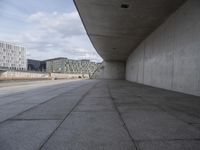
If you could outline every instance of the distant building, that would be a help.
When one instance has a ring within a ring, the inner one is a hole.
[[[21,70],[26,70],[27,68],[26,51],[25,47],[10,43],[6,42],[0,41],[0,68],[6,69]]]
[[[67,59],[68,58],[60,57],[58,58],[50,59],[46,60],[46,71],[49,72],[64,73],[65,71],[65,62]]]
[[[28,61],[28,70],[31,71],[39,71],[43,72],[46,71],[46,62],[44,61],[29,59],[28,59],[27,63]]]
[[[99,64],[96,63],[86,59],[82,60],[74,60],[63,57],[58,57],[60,58],[57,58],[46,60],[46,70],[47,72],[62,73],[68,73],[73,74],[77,73],[84,74],[92,74],[97,68]]]

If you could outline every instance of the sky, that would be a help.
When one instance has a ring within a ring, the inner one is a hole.
[[[56,57],[66,57],[72,59],[89,59],[92,61],[98,62],[102,61],[101,57],[97,53],[91,43],[82,24],[81,20],[72,0],[0,0],[0,41],[4,41],[17,43],[27,48],[27,58],[32,59],[43,60]]]

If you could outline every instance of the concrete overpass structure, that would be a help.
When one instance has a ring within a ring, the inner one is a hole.
[[[100,78],[111,79],[124,79],[129,80],[72,80],[68,81],[60,80],[54,80],[33,82],[0,82],[0,150],[200,150],[200,97],[195,95],[200,95],[200,14],[200,0],[190,0],[186,1],[182,0],[74,0],[77,6],[89,36],[94,46],[105,61],[99,72]],[[189,94],[180,93],[175,91],[181,91]],[[138,82],[132,83],[127,81]],[[169,90],[159,89],[164,88]]]
[[[96,50],[105,61],[101,76],[102,78],[111,79],[125,79],[131,81],[162,88],[196,95],[200,95],[200,43],[200,0],[194,0],[129,0],[74,0],[83,22],[88,35]]]

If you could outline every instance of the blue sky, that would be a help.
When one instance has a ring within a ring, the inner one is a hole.
[[[98,62],[102,60],[98,55],[94,49],[86,34],[79,16],[72,0],[0,0],[0,40],[2,41],[15,42],[21,44],[27,48],[27,58],[37,59],[41,60],[56,57],[66,57],[74,59],[89,59]]]

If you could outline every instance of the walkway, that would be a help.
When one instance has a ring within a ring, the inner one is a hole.
[[[84,80],[80,81],[66,82],[48,85],[14,93],[8,94],[8,90],[3,95],[0,87],[0,150],[200,150],[200,98],[198,97],[151,87],[125,81],[107,80]]]

